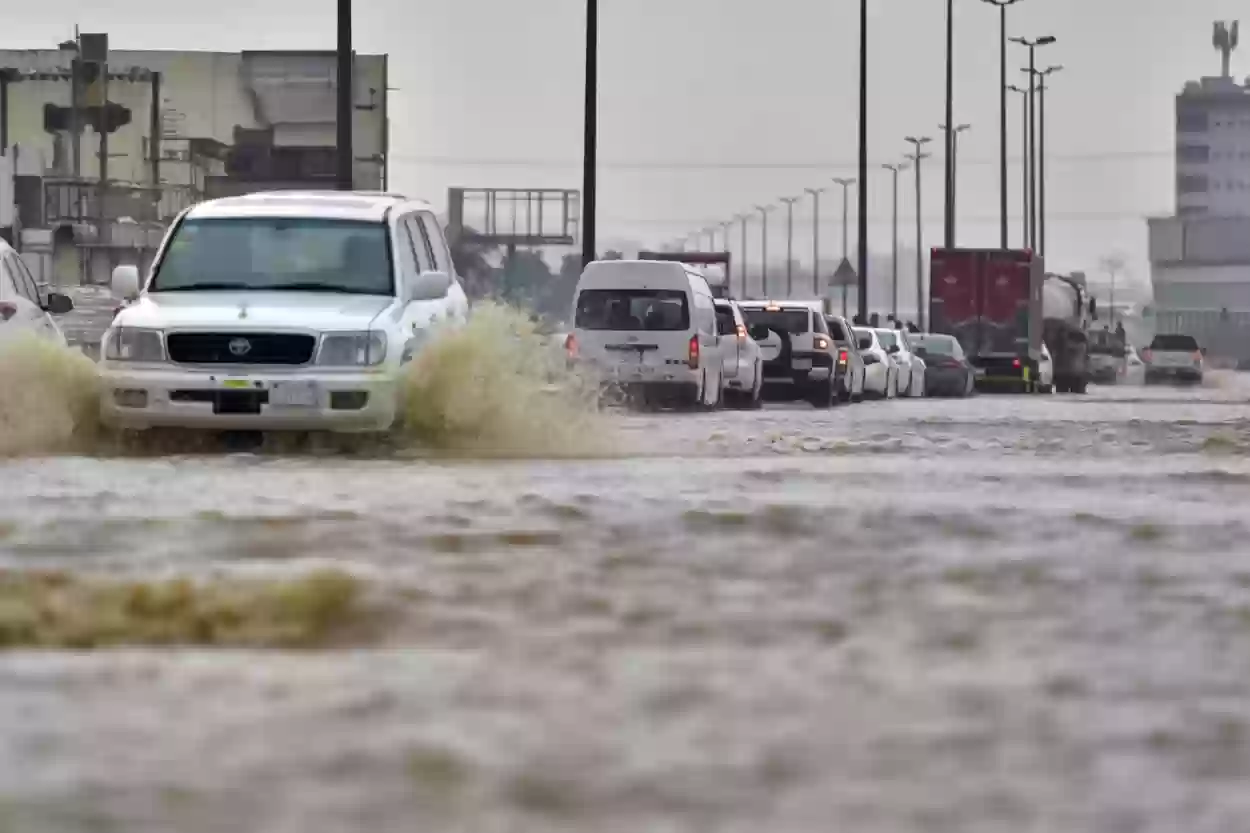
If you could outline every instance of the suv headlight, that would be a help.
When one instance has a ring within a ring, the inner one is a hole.
[[[128,327],[112,328],[106,335],[104,353],[106,360],[136,362],[165,362],[165,355],[162,330]]]
[[[329,333],[322,335],[317,360],[318,365],[337,367],[366,367],[380,365],[387,356],[387,339],[384,333],[371,331],[359,332]]]

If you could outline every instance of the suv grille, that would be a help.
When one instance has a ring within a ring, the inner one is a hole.
[[[233,332],[235,333],[174,333],[167,336],[167,350],[171,361],[187,364],[217,364],[221,363],[242,364],[296,365],[307,364],[312,360],[317,340],[313,335],[297,334]]]

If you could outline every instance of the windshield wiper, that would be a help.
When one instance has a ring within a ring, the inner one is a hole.
[[[296,291],[329,292],[345,294],[382,295],[392,294],[388,291],[367,289],[320,282],[296,282],[294,283],[287,283],[255,286],[250,288],[260,291]]]
[[[169,286],[157,286],[150,288],[149,292],[199,291],[230,290],[246,289],[250,288],[247,284],[232,282],[200,282],[188,284]]]

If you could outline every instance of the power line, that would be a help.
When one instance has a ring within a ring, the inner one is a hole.
[[[715,171],[738,170],[831,170],[857,168],[857,161],[806,161],[802,162],[752,161],[699,162],[682,160],[601,161],[600,168],[604,170],[635,171]],[[576,159],[504,158],[393,154],[388,157],[392,162],[430,167],[492,167],[564,170],[580,169],[581,161]],[[1175,159],[1175,149],[1165,150],[1125,150],[1069,154],[1047,153],[1047,163],[1092,164],[1121,163]],[[998,158],[960,158],[959,166],[990,166],[999,164]],[[1017,164],[1021,162],[1021,156],[1011,156],[1009,161]]]

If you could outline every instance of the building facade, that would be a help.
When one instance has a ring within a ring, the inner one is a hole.
[[[334,187],[336,179],[336,57],[334,51],[243,52],[109,51],[104,72],[84,77],[82,67],[87,58],[86,37],[50,50],[0,50],[0,146],[12,170],[17,222],[6,233],[22,249],[24,258],[52,284],[105,283],[113,266],[126,261],[146,266],[167,224],[186,206],[203,199],[261,190]],[[387,113],[387,56],[357,54],[354,65],[353,122],[354,186],[366,190],[385,190],[389,124]]]

